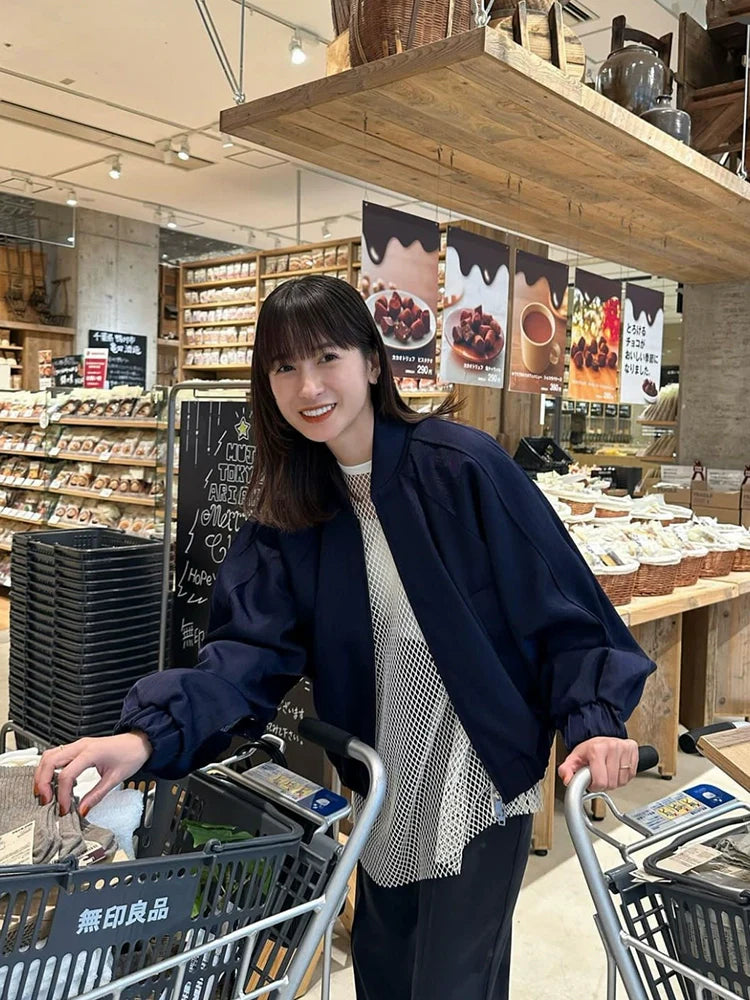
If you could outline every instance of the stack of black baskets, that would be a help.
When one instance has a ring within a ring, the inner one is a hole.
[[[10,653],[9,687],[11,720],[51,743],[67,743],[84,736],[110,735],[119,716],[124,695],[138,678],[156,669],[158,662],[162,572],[162,543],[130,536],[111,529],[94,529],[17,533],[13,538],[11,562]]]

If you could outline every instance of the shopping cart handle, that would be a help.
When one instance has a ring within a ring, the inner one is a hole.
[[[349,746],[354,737],[350,734],[339,728],[311,717],[305,717],[300,722],[298,728],[299,735],[305,740],[315,743],[328,752],[343,757],[349,757]]]
[[[659,755],[657,750],[653,746],[647,745],[638,747],[638,757],[637,772],[640,773],[650,769],[658,765],[659,761]]]

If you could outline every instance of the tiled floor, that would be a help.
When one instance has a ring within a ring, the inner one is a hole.
[[[514,924],[513,1000],[603,1000],[605,993],[605,966],[600,942],[591,918],[592,908],[581,872],[566,831],[561,802],[556,805],[554,847],[546,858],[530,857]],[[658,798],[694,783],[699,779],[715,783],[741,797],[747,794],[701,758],[680,755],[678,778],[669,783],[652,776],[640,776],[616,797],[618,804],[625,810]],[[346,936],[338,933],[335,940],[332,1000],[353,1000],[354,992]],[[0,719],[7,719],[8,633],[0,631]],[[605,866],[614,864],[618,856],[603,843],[599,852]],[[605,820],[605,829],[616,830],[615,822]],[[0,601],[0,622],[4,610]],[[308,995],[317,995],[317,986]]]

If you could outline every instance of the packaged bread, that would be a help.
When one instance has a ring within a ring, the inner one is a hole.
[[[113,450],[119,438],[116,434],[109,432],[110,433],[105,433],[99,437],[94,447],[93,452],[94,456],[99,456],[112,453]]]
[[[147,419],[152,418],[155,414],[155,408],[153,399],[146,395],[139,398],[135,404],[132,414],[134,418],[143,419]]]
[[[135,451],[135,457],[148,460],[153,459],[156,455],[157,445],[155,435],[146,433],[141,437],[136,446]]]
[[[140,440],[140,436],[137,432],[129,433],[122,439],[117,441],[112,448],[112,455],[120,457],[131,457],[135,455],[138,444]]]
[[[80,449],[82,453],[89,454],[93,454],[100,438],[99,432],[91,432],[82,436]]]

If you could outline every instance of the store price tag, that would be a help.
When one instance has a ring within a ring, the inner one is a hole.
[[[101,453],[97,458],[101,461],[108,461],[111,457],[111,451],[107,450],[107,451]]]
[[[99,495],[103,497],[109,497],[113,494],[113,490],[109,488],[105,488],[99,491]]]
[[[36,521],[38,521],[42,519],[42,513],[40,512],[34,512],[31,516],[31,520]]]
[[[61,449],[57,446],[51,448],[49,452],[50,456],[57,456],[60,452]]]
[[[0,836],[0,865],[6,866],[25,865],[32,865],[35,822],[31,821],[27,824]]]

